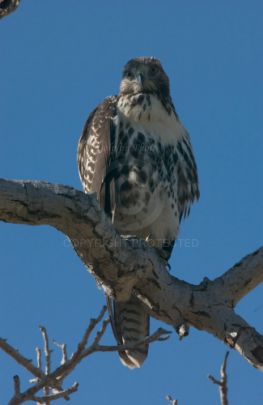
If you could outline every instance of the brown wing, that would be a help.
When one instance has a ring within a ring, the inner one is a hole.
[[[115,124],[117,97],[113,96],[106,99],[91,113],[87,121],[78,145],[78,164],[80,176],[85,192],[95,192],[100,203],[101,207],[103,207],[107,214],[111,215],[115,207],[115,180],[118,176],[118,172],[117,161],[115,157]],[[107,298],[108,305],[111,321],[113,331],[118,344],[135,343],[149,335],[149,315],[145,312],[141,303],[134,298],[127,302],[123,303],[113,303],[112,298]],[[127,350],[119,353],[122,363],[131,368],[139,367],[143,362],[147,356],[148,348],[148,344],[143,344],[133,350]]]
[[[192,150],[191,144],[188,137],[182,141],[178,143],[177,148],[179,161],[178,162],[178,199],[180,218],[184,217],[188,215],[190,211],[190,207],[194,200],[198,200],[200,195],[198,183],[198,176],[196,163],[193,155]]]
[[[114,187],[114,146],[115,128],[114,119],[116,116],[117,100],[117,96],[113,96],[105,99],[89,116],[80,139],[78,147],[78,162],[79,172],[83,187],[86,192],[96,192],[98,200],[108,215],[111,215],[113,209],[115,204]]]

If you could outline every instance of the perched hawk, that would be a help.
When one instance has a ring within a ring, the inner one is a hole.
[[[169,80],[159,61],[152,57],[140,57],[131,60],[125,65],[121,82],[119,95],[106,98],[89,116],[78,146],[78,162],[80,176],[85,192],[95,192],[101,206],[111,218],[119,234],[134,235],[151,241],[163,258],[169,259],[178,232],[181,219],[188,214],[191,203],[199,197],[197,170],[189,136],[179,119],[170,96]],[[126,302],[114,302],[113,329],[119,344],[136,342],[146,337],[149,333],[149,317],[141,303],[135,297]],[[120,353],[121,361],[130,368],[140,367],[147,355],[148,346],[144,344],[134,350],[129,350]]]

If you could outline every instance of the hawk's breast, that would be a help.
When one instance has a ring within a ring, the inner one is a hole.
[[[119,231],[123,233],[135,234],[142,237],[149,237],[155,239],[164,239],[175,240],[178,231],[179,215],[177,201],[177,167],[178,155],[176,151],[177,142],[183,137],[183,128],[176,118],[174,114],[168,114],[156,97],[148,95],[137,95],[132,98],[121,97],[118,104],[118,114],[115,121],[116,129],[115,143],[116,159],[119,174],[116,183],[116,201],[115,224]]]
[[[173,241],[176,239],[181,218],[189,213],[189,209],[192,202],[199,197],[197,170],[188,134],[179,120],[174,110],[171,100],[163,101],[156,96],[144,94],[114,96],[107,98],[91,113],[87,121],[78,146],[78,159],[80,175],[86,192],[96,192],[98,200],[107,214],[111,216],[117,229],[120,233],[134,235],[159,241],[170,241],[170,254]]]

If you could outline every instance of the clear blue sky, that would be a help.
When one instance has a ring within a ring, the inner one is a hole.
[[[263,56],[262,1],[226,0],[189,0],[184,2],[177,0],[92,1],[46,0],[28,0],[23,2],[17,11],[0,22],[0,137],[0,178],[38,179],[67,184],[80,189],[76,161],[77,142],[88,113],[105,97],[117,92],[123,64],[133,56],[152,55],[160,58],[171,80],[171,90],[178,113],[191,135],[199,170],[201,198],[181,228],[180,245],[175,248],[171,263],[175,275],[188,281],[199,283],[205,275],[212,279],[219,275],[242,257],[262,244],[263,232],[262,220],[263,128]],[[69,350],[73,350],[90,318],[98,313],[104,301],[103,296],[75,253],[65,242],[64,235],[48,227],[31,227],[0,223],[1,270],[0,275],[0,311],[1,335],[20,348],[29,357],[34,357],[34,347],[41,344],[38,324],[45,324],[51,337],[68,344]],[[80,365],[69,381],[79,380],[79,392],[72,396],[71,404],[158,405],[166,404],[165,395],[170,394],[179,400],[180,405],[219,404],[217,389],[206,379],[209,372],[217,375],[226,347],[210,335],[191,329],[190,336],[181,343],[174,334],[168,342],[152,345],[148,360],[142,369],[131,372],[122,366],[115,354],[96,354]],[[263,376],[232,351],[229,362],[229,396],[231,405],[263,404]],[[263,290],[262,285],[242,301],[236,310],[263,332]],[[11,395],[13,375],[17,373],[22,377],[23,387],[27,386],[27,374],[0,352],[0,403],[4,404]],[[188,239],[198,241],[197,247],[187,247]],[[108,334],[104,342],[113,343],[112,336]]]

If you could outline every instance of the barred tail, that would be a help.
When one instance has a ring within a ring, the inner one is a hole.
[[[146,338],[149,334],[149,316],[144,309],[143,305],[133,296],[128,302],[114,302],[113,329],[119,344],[135,344],[139,341]],[[121,362],[126,366],[130,368],[137,368],[141,366],[146,358],[148,353],[148,344],[143,343],[134,350],[126,350],[122,352],[119,352]]]

